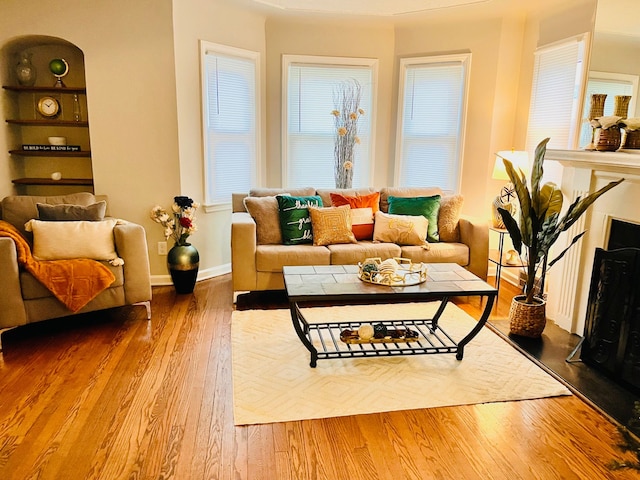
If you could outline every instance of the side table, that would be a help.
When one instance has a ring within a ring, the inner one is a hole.
[[[504,257],[504,244],[505,236],[508,235],[508,230],[495,227],[489,227],[490,231],[494,232],[498,234],[498,250],[491,250],[489,253],[489,261],[496,265],[496,274],[495,287],[499,295],[499,291],[501,279],[501,274],[502,268],[521,268],[526,267],[526,263],[519,256],[520,260],[518,264],[512,264],[506,263]]]

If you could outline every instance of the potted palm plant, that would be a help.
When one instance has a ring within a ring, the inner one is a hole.
[[[559,187],[551,182],[541,184],[543,173],[543,163],[549,138],[545,138],[536,148],[531,174],[530,191],[525,174],[520,169],[517,173],[511,161],[502,157],[508,175],[515,188],[520,206],[520,217],[518,223],[506,209],[498,208],[516,251],[521,254],[524,245],[526,249],[526,276],[523,294],[513,298],[509,316],[511,333],[534,338],[541,335],[546,322],[546,302],[544,298],[544,282],[547,270],[563,257],[569,249],[584,235],[584,231],[576,235],[567,247],[563,250],[551,261],[547,262],[550,249],[561,233],[569,229],[589,207],[604,193],[621,183],[624,179],[613,181],[600,189],[582,198],[578,197],[568,208],[564,215],[560,216],[564,197]]]

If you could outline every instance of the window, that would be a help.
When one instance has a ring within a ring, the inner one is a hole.
[[[548,148],[567,149],[574,149],[577,142],[577,134],[580,105],[586,35],[582,35],[548,46],[537,49],[535,53],[532,89],[527,136],[527,150],[532,152],[542,139],[549,137]]]
[[[468,81],[471,54],[401,59],[398,123],[396,143],[396,160],[395,183],[399,186],[439,185],[445,191],[458,191],[460,182]]]
[[[607,94],[604,110],[604,116],[613,115],[616,95],[626,95],[631,96],[628,112],[630,117],[634,117],[639,77],[636,75],[590,71],[585,96],[583,107],[582,122],[579,141],[579,147],[584,148],[590,144],[592,135],[592,128],[588,119],[590,112],[591,95],[596,94]]]
[[[283,185],[289,187],[313,186],[317,188],[331,188],[335,186],[334,171],[334,145],[335,129],[334,118],[331,113],[334,109],[334,94],[341,82],[352,79],[357,80],[362,88],[360,108],[366,113],[359,117],[357,125],[360,142],[354,150],[353,188],[372,185],[372,165],[373,150],[371,137],[375,115],[374,103],[377,68],[377,60],[367,59],[318,57],[284,55],[283,62]]]
[[[205,165],[205,204],[210,205],[225,205],[231,203],[231,193],[247,191],[255,185],[258,174],[259,131],[258,127],[259,83],[259,57],[258,53],[201,41],[203,109],[203,125]]]

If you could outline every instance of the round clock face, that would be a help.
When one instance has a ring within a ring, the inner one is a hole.
[[[38,112],[42,115],[46,117],[55,117],[60,111],[60,105],[57,99],[52,97],[46,96],[39,99],[37,106]]]

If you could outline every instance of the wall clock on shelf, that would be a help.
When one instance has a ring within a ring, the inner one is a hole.
[[[55,118],[59,115],[61,111],[61,107],[59,101],[55,97],[49,96],[43,96],[37,101],[36,105],[36,109],[38,113],[42,116],[47,119],[51,119]]]

